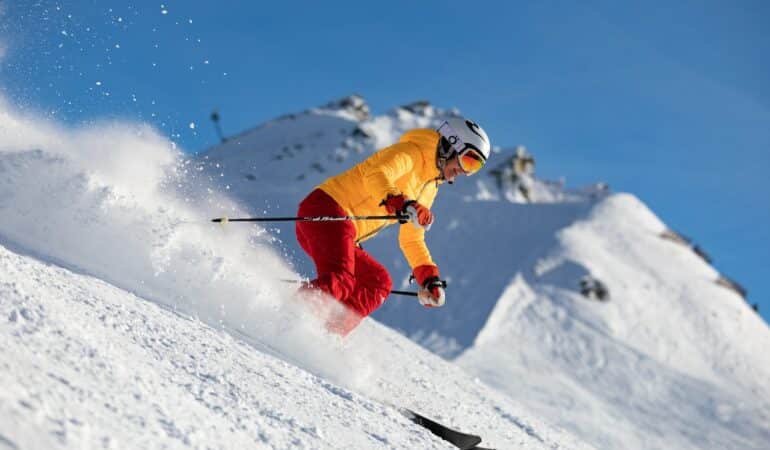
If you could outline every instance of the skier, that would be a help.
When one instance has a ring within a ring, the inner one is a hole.
[[[452,183],[458,175],[473,175],[482,168],[490,154],[490,142],[484,130],[474,122],[458,117],[446,119],[437,129],[413,129],[401,136],[399,142],[381,150],[345,172],[327,179],[308,195],[299,205],[298,216],[388,215],[408,215],[409,221],[402,220],[399,232],[399,244],[419,286],[418,299],[424,307],[441,307],[445,302],[445,283],[425,244],[424,235],[435,220],[430,210],[440,185],[444,182]],[[361,243],[397,220],[327,222],[301,221],[296,223],[296,233],[299,244],[315,263],[318,276],[301,289],[313,292],[319,290],[338,300],[345,308],[344,317],[327,318],[327,328],[344,336],[384,302],[392,287],[392,280],[386,269],[361,247]]]

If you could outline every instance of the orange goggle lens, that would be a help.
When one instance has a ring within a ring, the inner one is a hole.
[[[466,150],[459,155],[459,164],[462,170],[468,175],[474,174],[480,170],[484,165],[484,160],[476,151],[472,150]]]

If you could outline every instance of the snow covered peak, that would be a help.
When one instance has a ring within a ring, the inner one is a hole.
[[[551,418],[600,448],[761,448],[767,442],[770,405],[770,356],[764,350],[770,343],[770,329],[737,294],[717,284],[718,272],[690,249],[662,237],[667,226],[637,198],[623,193],[601,200],[570,224],[557,231],[550,247],[541,252],[532,265],[521,266],[498,300],[473,346],[457,359],[460,365]],[[607,291],[602,299],[585,294],[582,282],[586,277],[601,283]],[[673,432],[685,428],[687,433]]]
[[[324,106],[323,109],[340,111],[348,114],[356,120],[361,121],[368,120],[370,112],[369,107],[364,98],[356,93],[331,102]]]

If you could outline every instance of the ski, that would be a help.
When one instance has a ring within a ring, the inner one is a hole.
[[[411,410],[404,408],[399,408],[400,412],[414,423],[425,428],[435,435],[449,442],[458,448],[465,450],[472,450],[483,440],[479,436],[460,432],[447,427],[434,421]]]

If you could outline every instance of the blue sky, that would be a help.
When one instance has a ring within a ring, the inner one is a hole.
[[[426,99],[441,107],[456,107],[482,124],[499,146],[525,144],[536,157],[538,174],[549,179],[564,176],[571,187],[606,180],[613,190],[635,193],[671,227],[692,238],[712,256],[716,267],[748,288],[750,303],[759,303],[763,316],[770,319],[770,151],[770,3],[758,1],[587,2],[223,2],[161,1],[157,2],[0,0],[0,92],[17,106],[72,124],[115,118],[150,122],[189,151],[199,151],[217,141],[207,115],[217,107],[228,135],[282,114],[302,110],[354,92],[364,95],[376,114],[416,99]]]

